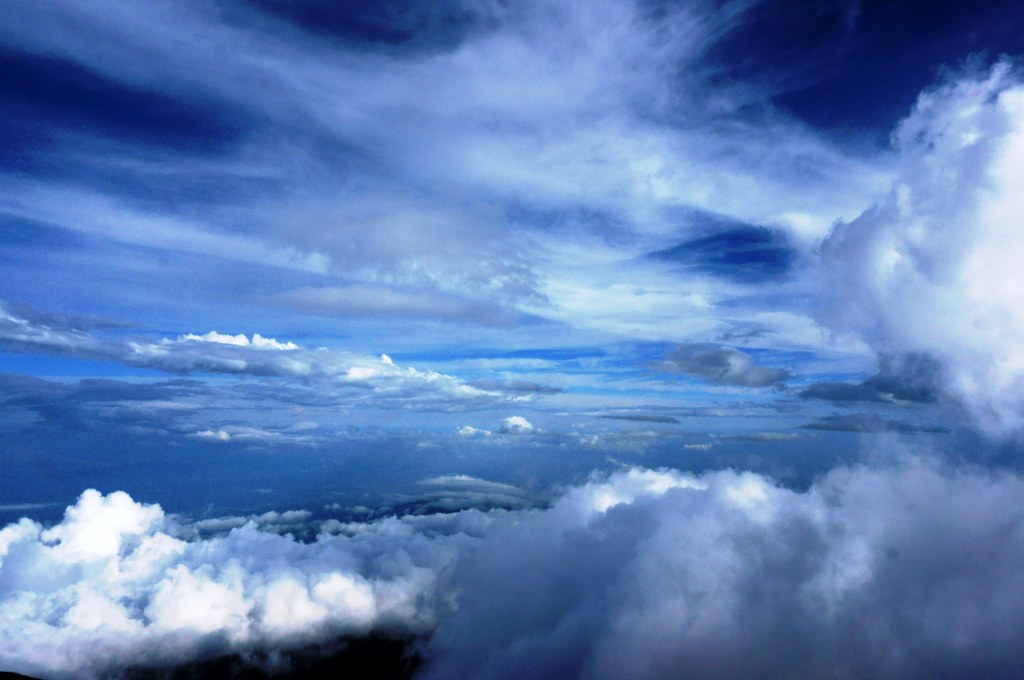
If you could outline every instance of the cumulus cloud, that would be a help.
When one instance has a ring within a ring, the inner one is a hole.
[[[583,678],[770,677],[1009,677],[1024,659],[1017,641],[1024,630],[1023,591],[1017,586],[1024,561],[1024,519],[1013,509],[1024,485],[1020,477],[943,471],[919,462],[894,470],[847,469],[834,471],[803,494],[784,489],[757,475],[722,472],[695,478],[675,473],[633,470],[571,490],[549,510],[494,528],[460,560],[447,583],[461,587],[458,612],[442,619],[428,650],[427,678],[579,677]]]
[[[680,346],[669,354],[664,362],[656,365],[663,371],[678,373],[694,377],[712,384],[751,387],[766,387],[783,382],[791,376],[788,370],[757,365],[750,355],[733,348],[711,344],[695,343]]]
[[[361,634],[378,627],[413,632],[429,629],[435,619],[429,596],[438,573],[452,559],[457,538],[430,539],[395,519],[369,525],[355,536],[322,535],[305,544],[275,530],[307,519],[308,513],[270,513],[237,525],[182,527],[155,505],[138,504],[121,491],[106,496],[89,489],[67,511],[62,522],[48,529],[26,519],[0,530],[0,661],[5,669],[51,677],[88,677],[119,672],[129,666],[163,666],[214,653],[302,644],[344,634]],[[204,539],[184,538],[199,531],[228,530],[226,534]]]
[[[253,334],[251,339],[244,334],[229,335],[212,331],[202,335],[188,334],[180,335],[176,342],[180,343],[199,342],[209,342],[257,349],[274,350],[295,350],[299,349],[298,345],[289,341],[281,342],[271,338],[266,338],[257,333]],[[164,344],[170,344],[171,341],[164,340]]]
[[[900,156],[898,176],[890,194],[855,220],[838,223],[821,247],[825,285],[819,316],[834,328],[859,334],[884,355],[926,354],[941,364],[943,389],[991,434],[1006,434],[1024,427],[1024,281],[1020,264],[1024,256],[1024,194],[1020,190],[1020,169],[1024,160],[1024,87],[1014,66],[1003,60],[986,72],[966,73],[923,93],[894,136]]]
[[[500,424],[499,432],[506,434],[524,434],[529,433],[535,430],[534,426],[522,416],[511,416],[503,419]]]
[[[1016,511],[1024,480],[1016,474],[949,468],[912,458],[895,468],[837,468],[803,492],[783,488],[761,475],[725,471],[693,476],[677,472],[630,469],[571,488],[546,509],[462,512],[359,523],[304,543],[278,531],[310,519],[301,510],[192,527],[122,493],[86,492],[57,525],[47,528],[27,519],[0,529],[0,660],[7,669],[56,678],[96,675],[138,665],[163,666],[214,653],[314,643],[341,634],[375,630],[433,632],[425,652],[427,678],[579,677],[584,678],[672,678],[691,668],[702,677],[1008,677],[1024,660],[1019,641],[1024,632],[1024,515]],[[422,480],[423,488],[519,497],[515,487],[458,474]]]

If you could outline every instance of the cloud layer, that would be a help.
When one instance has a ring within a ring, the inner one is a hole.
[[[232,517],[210,538],[211,521],[191,526],[120,493],[85,492],[60,523],[48,529],[26,519],[0,530],[0,658],[6,668],[53,677],[80,677],[135,665],[171,665],[217,652],[308,644],[337,635],[375,630],[433,632],[426,651],[426,678],[579,677],[583,678],[760,677],[1012,677],[1024,658],[1018,642],[1024,630],[1024,514],[1018,510],[1024,479],[1016,475],[947,468],[916,458],[894,467],[836,469],[804,492],[788,490],[752,473],[718,472],[695,477],[675,472],[631,469],[569,489],[547,509],[396,518],[366,524],[326,522],[315,541],[304,543],[274,532],[308,519],[304,513],[279,513],[242,524]],[[460,475],[426,480],[423,484],[515,495],[514,488]]]

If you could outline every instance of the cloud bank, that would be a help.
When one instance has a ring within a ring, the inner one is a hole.
[[[258,527],[272,520],[279,523],[288,513],[257,517],[216,538],[186,540],[192,529],[180,526],[157,506],[137,503],[121,491],[106,496],[89,489],[69,508],[62,523],[47,529],[26,519],[0,530],[0,659],[3,668],[49,677],[95,677],[137,665],[165,666],[212,654],[253,648],[287,647],[380,627],[415,632],[433,625],[432,601],[424,599],[441,569],[453,558],[451,540],[431,539],[396,520],[369,525],[353,536],[323,534],[309,544]],[[208,522],[196,524],[199,530],[208,529]]]
[[[893,134],[900,153],[898,178],[890,194],[854,221],[838,224],[822,245],[825,285],[818,314],[831,327],[860,334],[882,355],[925,354],[937,360],[943,369],[944,388],[986,431],[1001,436],[1024,427],[1024,280],[1020,264],[1024,259],[1024,194],[1020,190],[1021,169],[1024,165],[1024,90],[1016,64],[1003,60],[988,71],[960,75],[922,94],[912,112]]]
[[[944,468],[916,458],[895,467],[836,469],[804,492],[788,490],[755,473],[718,472],[697,476],[634,468],[569,489],[545,509],[395,518],[365,524],[328,522],[313,542],[303,543],[270,530],[286,516],[222,523],[228,531],[212,537],[122,493],[86,492],[53,528],[24,520],[0,530],[0,661],[8,669],[51,677],[83,677],[140,665],[165,666],[226,651],[308,644],[342,634],[377,630],[431,633],[424,678],[579,677],[583,678],[764,677],[1013,677],[1024,659],[1019,641],[1024,632],[1024,516],[1019,507],[1024,480],[1015,474]],[[423,484],[493,492],[495,484],[455,474]],[[285,527],[307,518],[293,512]]]

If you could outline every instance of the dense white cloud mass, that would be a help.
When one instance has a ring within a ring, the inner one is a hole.
[[[137,503],[120,491],[106,496],[87,490],[59,524],[48,530],[26,519],[0,530],[0,666],[48,677],[86,677],[138,664],[171,664],[200,655],[259,646],[288,646],[381,627],[420,632],[434,623],[432,600],[426,599],[440,570],[453,559],[453,539],[430,539],[396,519],[365,526],[354,536],[324,534],[308,545],[260,528],[304,520],[305,513],[269,513],[242,524],[230,520],[225,527],[235,526],[226,536],[184,541],[193,530],[178,525],[157,506]],[[208,523],[197,523],[196,529],[210,530]]]
[[[827,288],[821,300],[821,317],[834,327],[862,334],[876,349],[886,354],[923,353],[936,358],[944,368],[946,388],[989,432],[1006,433],[1024,426],[1024,224],[1024,191],[1020,190],[1024,166],[1024,89],[1014,65],[1003,61],[986,73],[968,75],[925,92],[894,134],[901,156],[898,179],[889,196],[852,222],[838,224],[823,246]]]
[[[570,489],[547,509],[391,519],[368,524],[338,524],[309,544],[270,531],[276,525],[293,526],[309,517],[303,513],[273,513],[241,525],[240,517],[185,526],[122,493],[85,492],[61,523],[48,530],[26,519],[0,531],[0,660],[5,668],[55,677],[81,677],[134,664],[167,665],[215,652],[307,643],[371,629],[429,632],[427,678],[579,677],[588,678],[754,677],[1013,677],[1024,662],[1024,514],[1019,509],[1024,480],[1016,475],[945,469],[914,459],[897,467],[837,469],[803,493],[785,489],[754,473],[717,472],[695,477],[675,472],[632,469]],[[460,475],[425,480],[425,484],[511,492],[515,489]],[[197,539],[217,526],[228,534]]]

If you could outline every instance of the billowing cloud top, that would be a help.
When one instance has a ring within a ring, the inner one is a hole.
[[[135,666],[161,666],[212,653],[277,646],[291,648],[369,629],[412,632],[436,629],[426,649],[426,677],[507,678],[515,677],[668,678],[698,665],[702,676],[847,674],[856,677],[929,677],[970,673],[994,677],[1022,662],[1019,640],[1024,631],[1022,589],[1012,587],[1024,569],[1024,524],[1005,512],[1024,492],[1019,476],[948,470],[914,459],[895,469],[839,469],[803,492],[789,491],[756,474],[723,472],[694,477],[674,472],[632,469],[570,489],[545,510],[395,519],[344,526],[328,522],[313,543],[263,529],[284,516],[225,523],[228,533],[197,539],[185,523],[121,493],[86,492],[51,529],[25,519],[0,530],[0,657],[7,668],[52,677],[85,677]],[[513,487],[458,475],[425,480],[427,486],[516,494]]]
[[[898,176],[892,193],[854,221],[838,224],[822,247],[827,290],[820,307],[822,318],[841,329],[859,332],[882,353],[925,353],[937,359],[946,370],[946,388],[986,427],[998,433],[1019,430],[1024,423],[1024,283],[1019,263],[1024,255],[1024,199],[1019,186],[1024,155],[1024,91],[1009,62],[1001,62],[988,72],[973,73],[925,92],[895,133],[900,153]]]

